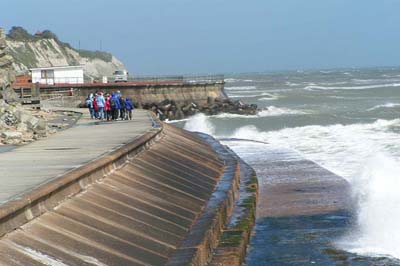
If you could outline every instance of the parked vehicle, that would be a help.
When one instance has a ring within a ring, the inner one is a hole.
[[[116,70],[113,75],[114,75],[114,82],[127,82],[128,80],[128,74],[130,74],[126,71],[128,70]]]

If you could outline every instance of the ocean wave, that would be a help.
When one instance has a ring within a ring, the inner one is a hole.
[[[215,129],[214,125],[210,122],[208,118],[205,114],[199,113],[189,118],[189,120],[185,122],[184,129],[185,129],[189,131],[196,132],[200,132],[205,133],[210,135],[214,135],[215,131]]]
[[[400,105],[400,103],[387,103],[385,104],[377,105],[371,108],[367,109],[367,111],[372,111],[380,109],[388,108],[392,108],[399,107]]]
[[[255,90],[256,88],[256,86],[235,86],[231,87],[225,87],[225,90],[231,91],[235,91],[239,90],[244,91]]]
[[[281,108],[273,106],[270,106],[260,111],[255,115],[243,115],[239,114],[223,113],[216,115],[215,115],[211,117],[220,118],[251,118],[270,117],[279,116],[300,115],[304,115],[309,114],[308,112],[286,108]]]
[[[233,94],[229,95],[229,98],[250,98],[262,96],[259,94],[240,94],[232,95]]]
[[[257,99],[260,101],[267,101],[276,100],[280,98],[281,97],[277,95],[264,92],[264,93],[261,94],[261,96],[267,96],[269,97],[264,97]]]
[[[188,121],[190,118],[183,118],[185,119],[173,120],[165,120],[164,122],[169,124],[173,124],[177,123],[184,122]]]
[[[231,78],[227,78],[223,80],[225,81],[223,82],[228,83],[232,83],[240,81],[237,79]]]
[[[389,78],[385,79],[351,79],[351,81],[353,84],[362,85],[370,85],[383,84],[387,84],[396,83],[400,82],[400,79],[398,78]]]
[[[301,86],[302,84],[291,82],[287,81],[286,83],[285,81],[285,85],[291,87]]]
[[[253,82],[253,80],[249,79],[239,79],[231,78],[228,78],[224,79],[224,82],[227,83],[244,82]]]
[[[307,86],[303,89],[305,90],[311,91],[322,90],[362,90],[379,88],[390,87],[400,87],[400,83],[392,83],[390,84],[378,84],[374,85],[358,86],[344,86],[342,87],[338,86],[334,87],[320,86],[313,86],[315,85]]]
[[[400,136],[393,127],[400,128],[400,119],[388,120],[379,119],[372,123],[343,125],[339,124],[325,126],[315,125],[285,129],[267,132],[261,131],[254,126],[245,126],[238,129],[228,137],[234,138],[265,141],[274,146],[296,150],[305,157],[315,162],[346,179],[352,186],[355,197],[358,201],[357,224],[356,229],[335,244],[338,248],[361,254],[370,256],[371,254],[389,256],[400,258],[400,232],[397,228],[400,221],[400,195],[398,191],[400,184]],[[251,152],[250,147],[247,153],[251,161],[261,153]],[[246,143],[241,143],[241,148],[246,154]]]

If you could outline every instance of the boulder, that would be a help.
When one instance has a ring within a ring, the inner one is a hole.
[[[21,132],[13,131],[6,131],[1,133],[1,137],[5,139],[6,141],[9,140],[21,140],[22,138],[22,134]]]

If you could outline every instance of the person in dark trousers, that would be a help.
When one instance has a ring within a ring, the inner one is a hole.
[[[121,120],[125,120],[126,118],[126,111],[125,104],[125,100],[122,96],[119,98],[120,108],[120,116]]]
[[[95,118],[95,112],[93,104],[93,94],[91,93],[86,99],[86,106],[88,107],[90,115],[92,119]]]
[[[132,120],[132,110],[134,109],[134,105],[133,101],[129,98],[126,98],[125,103],[126,113],[127,113],[126,115],[126,119]]]
[[[116,94],[113,93],[110,100],[110,104],[112,112],[112,118],[113,120],[117,120],[119,116],[119,112],[120,106],[119,99],[118,99]]]

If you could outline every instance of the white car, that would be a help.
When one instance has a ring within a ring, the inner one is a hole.
[[[114,75],[114,82],[127,82],[128,80],[128,75],[129,73],[125,70],[119,70],[115,71],[113,75]]]

